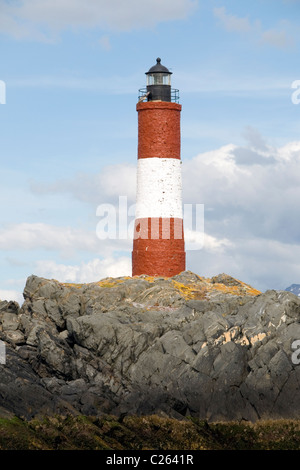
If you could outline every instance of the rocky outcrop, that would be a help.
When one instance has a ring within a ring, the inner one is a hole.
[[[180,418],[189,415],[210,421],[249,420],[288,418],[300,418],[299,382],[300,373],[294,341],[300,340],[300,299],[286,291],[268,291],[263,294],[224,273],[207,280],[188,271],[168,279],[143,276],[102,280],[91,284],[76,285],[30,276],[24,289],[24,302],[21,307],[15,302],[0,301],[0,338],[6,345],[6,363],[0,366],[0,416],[9,413],[28,419],[37,415],[62,414],[81,414],[97,416],[104,413],[122,416],[129,414],[160,414]]]

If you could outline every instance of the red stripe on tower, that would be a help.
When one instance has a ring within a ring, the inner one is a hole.
[[[137,105],[138,119],[138,157],[137,180],[136,213],[132,258],[132,276],[144,274],[155,276],[171,277],[185,270],[185,255],[182,202],[181,162],[180,155],[181,150],[180,119],[181,106],[178,102],[178,90],[172,90],[170,80],[171,72],[163,65],[158,57],[156,66],[151,67],[147,74],[147,90],[141,90],[143,95]]]

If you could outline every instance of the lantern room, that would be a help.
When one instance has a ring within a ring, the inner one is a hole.
[[[148,72],[146,72],[147,80],[147,84],[146,88],[139,89],[139,94],[138,98],[139,102],[144,100],[150,101],[179,102],[179,90],[171,88],[171,78],[172,72],[169,71],[167,67],[163,66],[161,63],[161,58],[156,59],[156,64],[150,68]]]
[[[157,57],[157,61],[156,65],[152,66],[146,74],[147,78],[147,87],[148,101],[171,101],[171,73],[166,67],[161,64],[161,59]]]

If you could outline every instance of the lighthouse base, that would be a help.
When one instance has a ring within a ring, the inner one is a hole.
[[[137,276],[143,274],[156,277],[160,276],[165,277],[171,277],[180,273],[185,270],[186,258],[184,251],[172,252],[170,253],[159,250],[154,250],[140,251],[136,250],[132,252],[132,275]]]
[[[143,274],[153,276],[171,277],[185,271],[186,259],[183,231],[183,223],[182,219],[174,218],[167,219],[161,218],[147,218],[145,219],[136,219],[133,244],[132,261],[132,275],[134,276]]]

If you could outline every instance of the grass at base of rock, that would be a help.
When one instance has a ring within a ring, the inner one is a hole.
[[[300,421],[296,420],[261,421],[254,423],[209,423],[193,418],[181,420],[155,416],[126,416],[122,421],[112,416],[104,416],[100,418],[94,418],[82,416],[56,416],[24,421],[16,417],[9,419],[0,419],[0,450],[168,450],[300,450]]]

